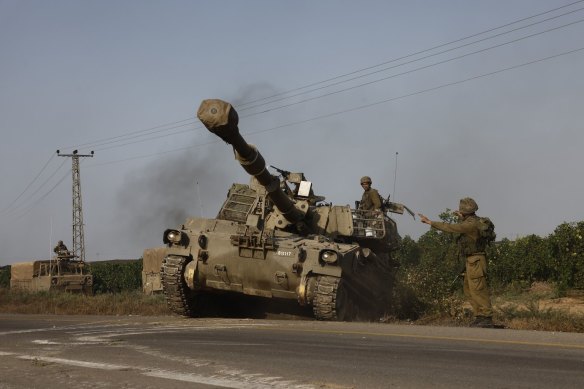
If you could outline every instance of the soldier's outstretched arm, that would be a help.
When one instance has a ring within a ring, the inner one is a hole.
[[[421,222],[427,224],[431,225],[432,221],[424,215],[420,213],[418,213],[418,215],[420,218]]]
[[[437,229],[441,231],[453,233],[471,233],[475,228],[472,224],[467,222],[457,223],[448,223],[436,221],[432,221],[423,214],[419,213],[419,216],[422,223],[428,224],[432,227]]]
[[[453,233],[473,233],[475,230],[475,225],[467,221],[463,221],[462,223],[448,223],[435,221],[431,221],[430,226],[441,231]]]

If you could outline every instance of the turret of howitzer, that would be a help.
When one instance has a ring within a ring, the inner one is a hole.
[[[166,245],[160,275],[162,289],[171,310],[185,316],[202,315],[207,307],[214,312],[232,298],[231,294],[245,294],[258,297],[297,300],[300,305],[312,306],[315,317],[320,320],[352,320],[359,318],[376,320],[388,305],[396,267],[390,253],[398,247],[399,239],[395,222],[383,212],[353,209],[348,205],[333,205],[314,193],[311,182],[300,172],[292,172],[271,166],[277,173],[270,174],[264,159],[255,146],[248,144],[239,132],[237,111],[228,102],[212,99],[202,101],[196,115],[208,130],[233,147],[236,159],[251,177],[249,184],[233,183],[215,219],[197,217],[189,218],[178,228],[166,229],[162,239]],[[217,298],[215,305],[210,298]]]
[[[238,126],[238,115],[235,109],[227,102],[217,99],[209,99],[202,102],[197,112],[197,116],[209,131],[234,147],[236,158],[247,173],[254,177],[261,186],[265,188],[269,198],[274,204],[285,220],[277,220],[278,227],[283,227],[287,224],[302,224],[309,210],[309,205],[307,201],[300,201],[294,202],[281,188],[279,178],[271,174],[266,168],[265,160],[259,151],[252,145],[248,144],[240,134]]]

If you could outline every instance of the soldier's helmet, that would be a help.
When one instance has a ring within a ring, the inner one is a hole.
[[[470,198],[471,197],[468,197],[461,199],[459,205],[459,211],[463,214],[470,214],[474,213],[478,210],[478,206],[474,199]]]
[[[360,182],[361,184],[366,183],[371,184],[372,182],[371,178],[368,176],[363,176],[360,180]]]
[[[62,245],[63,243],[62,239],[61,241],[60,239],[58,242],[58,245]]]

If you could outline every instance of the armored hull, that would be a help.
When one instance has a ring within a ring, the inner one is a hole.
[[[11,266],[11,289],[16,290],[35,291],[62,291],[89,294],[93,294],[93,276],[88,272],[83,263],[76,261],[72,261],[57,258],[50,260],[16,263]]]
[[[186,316],[200,315],[207,296],[230,293],[281,299],[296,300],[300,305],[311,306],[315,317],[322,320],[336,320],[375,319],[383,314],[390,301],[396,264],[391,257],[391,252],[397,248],[399,238],[395,222],[383,212],[354,210],[347,206],[335,206],[323,202],[324,198],[313,194],[311,183],[300,173],[292,173],[280,170],[281,176],[274,176],[268,172],[263,158],[257,149],[244,141],[237,128],[237,113],[229,104],[218,100],[205,100],[199,109],[198,116],[208,129],[233,146],[237,159],[245,170],[252,176],[250,184],[233,184],[216,219],[191,218],[179,227],[165,231],[163,240],[167,247],[161,270],[162,288],[170,308],[175,313]]]

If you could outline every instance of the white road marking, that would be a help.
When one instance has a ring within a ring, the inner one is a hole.
[[[270,389],[274,386],[260,384],[256,382],[238,382],[225,377],[219,377],[215,375],[209,377],[193,374],[178,373],[169,371],[154,371],[143,374],[147,376],[168,379],[187,382],[211,385],[228,388],[243,389]]]
[[[249,379],[244,375],[239,375],[232,378],[229,376],[223,376],[218,375],[208,376],[186,373],[188,374],[159,370],[142,373],[147,376],[175,380],[179,381],[195,383],[211,385],[228,388],[241,389],[272,389],[276,388],[285,389],[314,389],[315,387],[311,385],[300,385],[288,380],[284,381],[279,377],[266,377],[259,379]]]
[[[184,344],[189,343],[187,344],[200,345],[225,346],[243,347],[244,346],[258,346],[262,347],[268,346],[267,344],[259,343],[240,343],[236,342],[214,341],[188,341],[186,342],[181,342]]]
[[[129,344],[126,344],[122,347],[126,348],[130,348],[136,351],[156,358],[170,361],[178,363],[182,365],[187,365],[190,367],[200,368],[213,365],[215,364],[212,361],[199,359],[195,359],[190,357],[181,356],[169,354],[164,353],[158,350],[154,350],[146,346],[141,346]]]
[[[263,324],[235,324],[231,325],[222,325],[200,326],[163,326],[144,330],[142,329],[126,328],[122,331],[116,331],[112,330],[99,332],[93,331],[79,332],[76,339],[81,342],[95,342],[97,343],[106,341],[107,338],[116,337],[116,336],[123,337],[133,335],[158,334],[161,332],[178,332],[188,330],[190,331],[195,330],[199,331],[206,330],[232,329],[243,328],[247,328],[261,326],[266,326]]]
[[[53,331],[57,329],[55,328],[46,328],[42,329],[36,329],[20,330],[16,330],[10,331],[0,332],[0,336],[5,335],[21,334],[28,333],[40,332]]]
[[[22,330],[18,330],[6,331],[0,332],[0,336],[5,335],[21,334],[39,332],[61,331],[64,330],[86,330],[97,325],[106,326],[109,324],[101,324],[98,322],[93,323],[81,324],[72,325],[58,326],[54,325],[49,327],[43,328],[39,328]]]
[[[34,340],[31,342],[35,344],[48,345],[56,345],[61,344],[61,343],[48,340]]]
[[[151,350],[146,347],[137,347],[127,343],[124,347],[131,347],[141,352],[160,358],[174,360],[190,366],[188,372],[160,370],[142,366],[132,366],[50,357],[18,354],[0,351],[0,357],[13,357],[19,359],[45,362],[78,367],[114,371],[121,371],[130,370],[142,375],[164,379],[210,385],[227,388],[244,389],[313,389],[315,386],[299,384],[292,380],[236,369],[224,365],[218,366],[210,361],[166,355],[156,350]],[[67,341],[68,345],[111,343],[116,337],[124,339],[129,336],[140,335],[199,330],[201,331],[246,328],[262,326],[269,326],[265,324],[249,323],[228,324],[219,322],[214,324],[197,326],[191,324],[179,325],[175,324],[152,327],[145,330],[133,325],[105,324],[101,326],[78,326],[58,327],[5,332],[0,335],[5,335],[22,333],[47,332],[58,330],[69,329],[68,333],[73,336],[73,342]],[[36,339],[31,343],[43,345],[54,345],[63,344],[53,340],[45,339]],[[243,346],[239,343],[204,341],[200,344],[213,344]],[[199,368],[208,368],[213,366],[213,371],[205,374],[199,374],[192,372]],[[266,346],[263,344],[250,343],[246,346]]]
[[[44,362],[86,368],[114,371],[135,371],[139,374],[146,376],[177,381],[196,383],[236,389],[316,389],[311,385],[297,384],[293,381],[284,379],[280,377],[265,376],[261,374],[251,374],[244,371],[235,369],[231,370],[225,369],[211,375],[206,375],[163,370],[154,370],[144,367],[112,364],[60,358],[29,355],[19,355],[14,353],[4,352],[0,352],[0,356],[12,356],[19,359]]]
[[[129,366],[109,364],[67,359],[50,357],[35,356],[29,355],[20,355],[16,358],[26,360],[32,360],[60,364],[73,366],[106,370],[126,370],[133,369]]]

